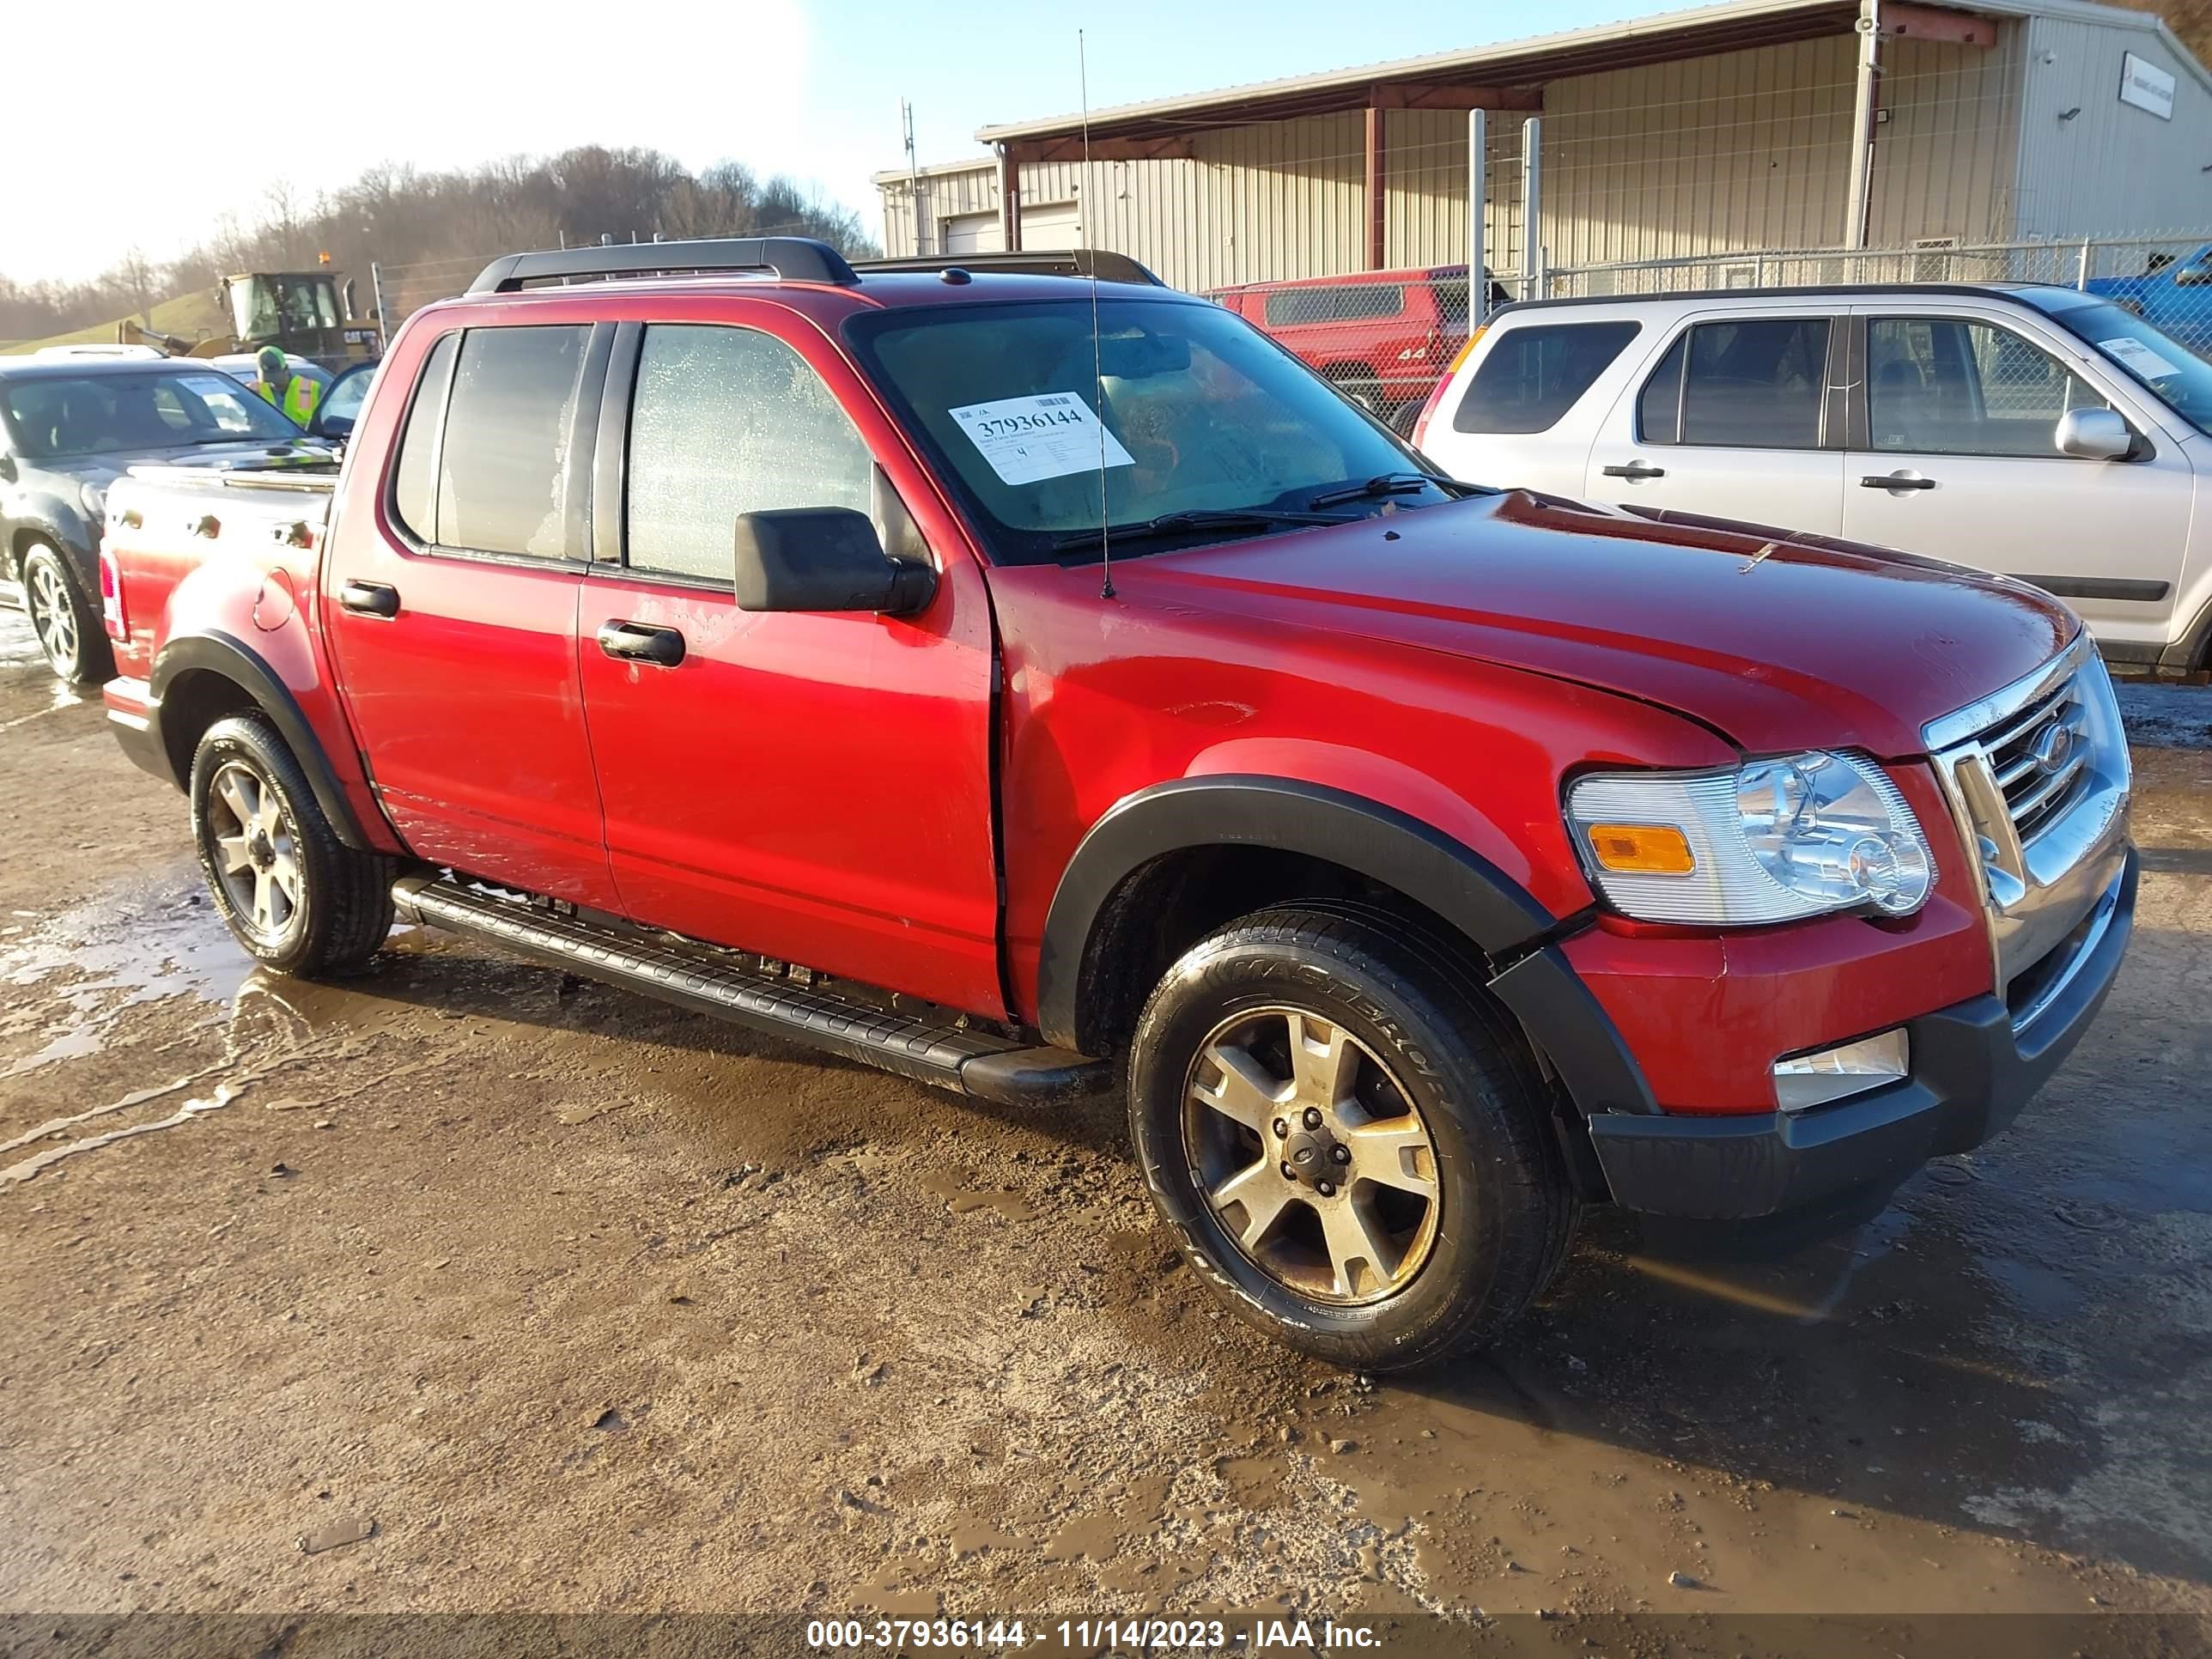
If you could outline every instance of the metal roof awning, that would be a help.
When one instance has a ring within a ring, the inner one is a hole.
[[[1374,109],[1540,110],[1543,83],[1565,77],[1853,33],[1858,15],[1857,0],[1730,0],[1726,3],[1662,14],[1630,21],[1485,46],[1102,109],[1089,116],[1091,155],[1097,161],[1160,159],[1191,154],[1187,143],[1194,134],[1255,123]],[[1969,9],[1901,3],[1883,4],[1881,33],[1928,36],[1984,46],[1994,44],[1996,27],[1987,16],[2040,9],[2030,0],[1979,0]],[[1084,118],[1072,113],[1049,118],[985,126],[975,136],[1021,163],[1080,160]]]

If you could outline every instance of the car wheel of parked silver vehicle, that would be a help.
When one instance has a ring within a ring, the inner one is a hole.
[[[106,678],[112,668],[112,659],[99,615],[81,592],[64,556],[48,543],[33,543],[21,562],[21,586],[33,632],[55,675],[73,684]]]
[[[1440,945],[1395,919],[1363,907],[1314,902],[1265,911],[1232,923],[1185,953],[1155,989],[1139,1022],[1130,1066],[1132,1136],[1156,1201],[1205,1281],[1239,1315],[1286,1344],[1337,1364],[1389,1370],[1409,1367],[1495,1340],[1541,1290],[1563,1260],[1578,1206],[1547,1120],[1545,1086],[1520,1036]]]
[[[273,723],[259,714],[224,718],[208,729],[196,750],[190,785],[191,815],[200,863],[216,907],[238,942],[259,961],[289,974],[307,977],[358,968],[378,950],[392,924],[392,860],[349,848],[340,840]]]

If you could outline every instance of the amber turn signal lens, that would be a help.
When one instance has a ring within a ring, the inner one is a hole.
[[[1696,863],[1683,832],[1672,826],[1601,823],[1589,826],[1586,832],[1597,865],[1608,872],[1650,874],[1690,874]]]
[[[1488,325],[1485,324],[1475,327],[1462,345],[1455,355],[1444,373],[1443,379],[1448,380],[1465,363],[1487,331]]]

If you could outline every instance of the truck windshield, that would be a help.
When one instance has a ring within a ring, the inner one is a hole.
[[[2111,303],[2094,303],[2046,310],[2046,314],[2142,386],[2202,432],[2212,433],[2212,365],[2129,311]]]
[[[990,538],[994,556],[1009,563],[1094,558],[1102,517],[1131,540],[1115,550],[1135,553],[1257,533],[1267,527],[1251,514],[1280,515],[1280,525],[1445,502],[1455,495],[1419,457],[1248,324],[1213,305],[1103,295],[1094,342],[1092,304],[1086,300],[879,311],[846,325],[856,356],[957,483]]]
[[[308,333],[337,326],[340,320],[334,279],[322,276],[283,276],[257,275],[232,279],[231,297],[235,332],[248,341],[272,339],[281,335]]]
[[[0,405],[18,453],[36,459],[226,442],[285,441],[301,437],[301,429],[231,377],[209,367],[174,372],[27,378],[7,382]]]

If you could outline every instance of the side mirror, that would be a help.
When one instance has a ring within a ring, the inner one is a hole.
[[[2058,422],[2056,430],[2056,448],[2063,454],[2100,461],[2112,461],[2124,459],[2134,451],[2135,436],[2122,416],[2109,409],[2079,409],[2067,411]]]
[[[2193,263],[2174,271],[2171,279],[2175,286],[2192,286],[2212,285],[2212,264]]]
[[[926,605],[936,590],[936,573],[927,565],[896,561],[886,555],[875,527],[866,515],[848,508],[769,509],[738,515],[734,539],[734,593],[739,609],[750,611],[791,611],[909,613]]]

